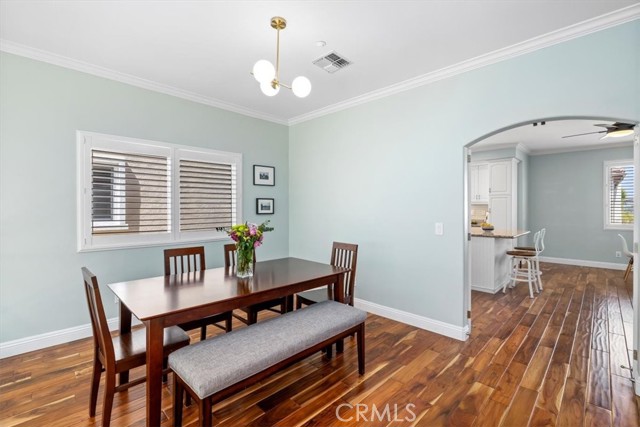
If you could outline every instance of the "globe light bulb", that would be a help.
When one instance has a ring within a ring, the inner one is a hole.
[[[268,82],[263,82],[260,84],[260,88],[264,95],[269,96],[269,97],[274,96],[279,92],[280,89],[280,85],[276,85],[275,89],[272,85],[272,81],[266,81]]]
[[[311,84],[308,78],[302,76],[298,76],[293,80],[292,85],[292,90],[294,94],[298,97],[302,98],[306,97],[310,94],[311,90]]]
[[[269,61],[265,60],[260,60],[255,63],[252,72],[254,77],[257,81],[261,83],[270,82],[274,79],[275,75],[275,69],[273,65]]]

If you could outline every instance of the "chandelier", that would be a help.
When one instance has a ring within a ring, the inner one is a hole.
[[[271,19],[271,27],[277,31],[276,68],[267,60],[262,59],[256,62],[253,68],[252,73],[254,77],[260,84],[261,91],[267,96],[275,96],[279,91],[281,86],[291,89],[295,96],[302,98],[308,96],[311,91],[311,84],[308,78],[301,76],[296,77],[290,87],[279,80],[279,64],[280,56],[279,52],[280,38],[280,30],[286,29],[286,19],[276,16]]]

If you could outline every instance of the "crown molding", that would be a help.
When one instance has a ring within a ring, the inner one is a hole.
[[[9,53],[21,56],[105,78],[160,93],[233,112],[243,115],[280,124],[287,125],[287,121],[280,118],[233,104],[228,103],[187,91],[110,69],[70,58],[17,43],[4,39],[0,39],[0,50]]]
[[[640,2],[625,8],[581,22],[547,34],[501,49],[395,84],[287,120],[257,111],[173,87],[67,57],[27,46],[0,38],[0,51],[22,56],[146,89],[263,120],[290,126],[415,88],[429,84],[489,65],[506,60],[583,36],[632,21],[640,18]]]
[[[563,28],[490,53],[473,58],[441,69],[382,88],[354,98],[289,119],[288,124],[293,125],[356,106],[405,91],[432,83],[499,62],[513,58],[577,38],[612,27],[626,23],[640,18],[640,2],[628,7]]]
[[[628,141],[624,142],[613,142],[605,143],[594,145],[578,147],[568,148],[562,148],[543,150],[539,150],[533,151],[528,155],[533,156],[550,155],[577,152],[596,150],[618,148],[633,147],[633,141]]]

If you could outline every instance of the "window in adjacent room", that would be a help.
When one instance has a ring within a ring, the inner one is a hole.
[[[634,171],[633,160],[629,159],[628,160],[608,161],[604,163],[604,180],[605,186],[604,191],[605,211],[604,215],[605,219],[605,229],[632,229],[634,220]]]
[[[182,242],[191,242],[226,238],[225,228],[241,220],[241,154],[221,152],[212,150],[84,132],[78,132],[78,162],[79,250],[110,249]]]

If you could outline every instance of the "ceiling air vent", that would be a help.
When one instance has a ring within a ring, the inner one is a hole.
[[[326,71],[330,73],[333,73],[351,64],[351,62],[338,54],[337,52],[333,51],[313,61],[313,65],[314,64]]]

